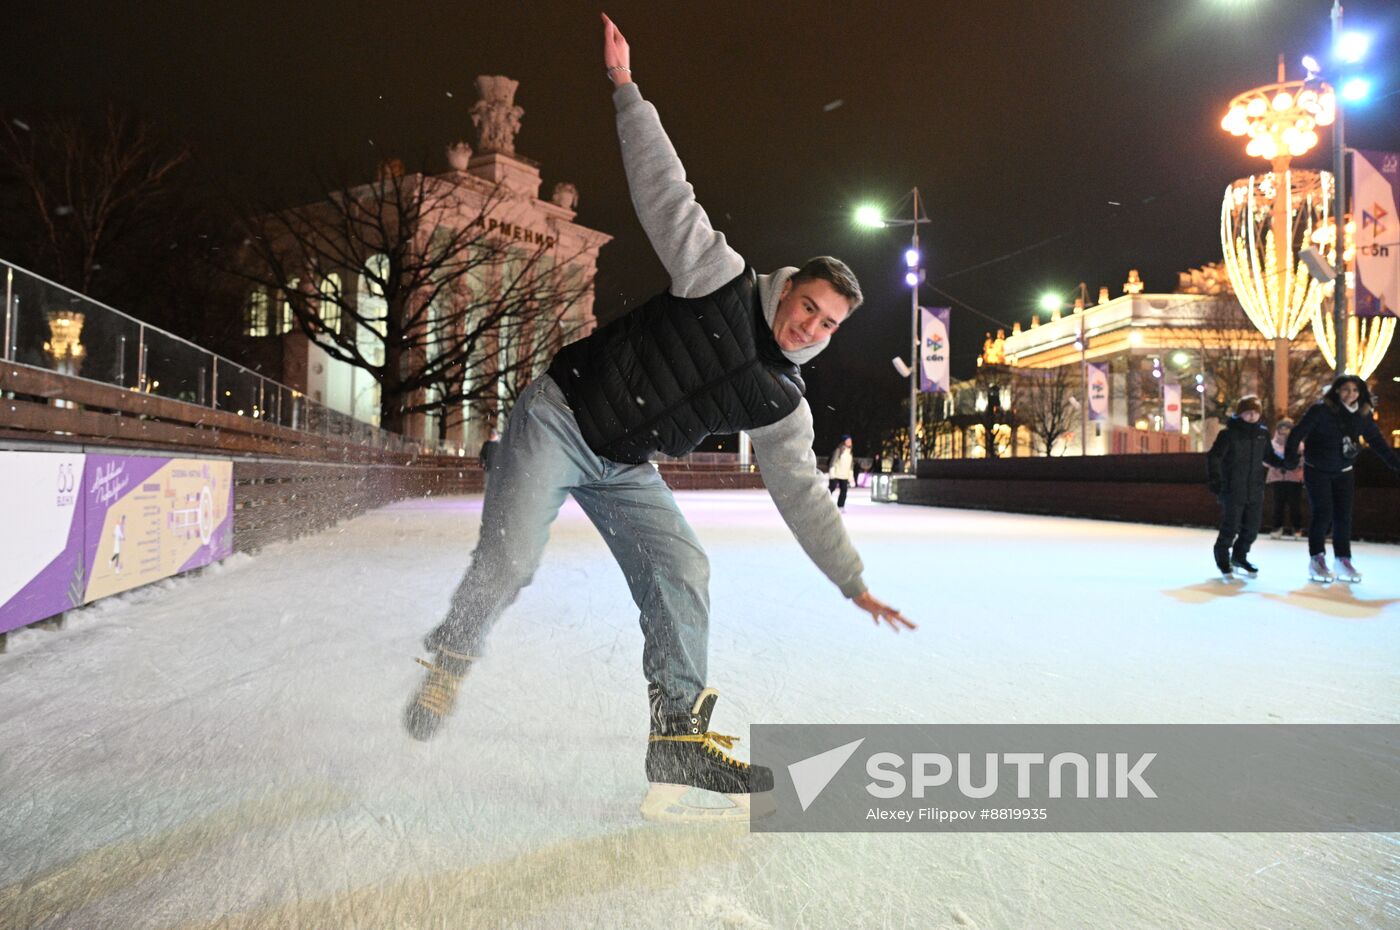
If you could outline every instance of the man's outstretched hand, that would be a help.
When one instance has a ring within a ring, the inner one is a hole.
[[[625,38],[605,12],[602,16],[604,26],[603,47],[603,55],[608,77],[616,87],[631,82],[630,63],[630,49]]]
[[[897,633],[903,628],[912,630],[917,629],[916,625],[903,616],[899,611],[877,599],[867,591],[852,599],[853,603],[870,614],[877,625],[883,620]]]

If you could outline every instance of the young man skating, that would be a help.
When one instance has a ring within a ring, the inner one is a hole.
[[[545,374],[523,391],[508,419],[484,503],[479,541],[445,618],[424,641],[435,656],[427,678],[406,712],[406,727],[415,738],[429,739],[452,709],[463,676],[481,651],[491,626],[536,572],[552,521],[570,494],[599,529],[623,571],[640,612],[644,637],[643,670],[649,686],[651,733],[645,768],[651,786],[642,813],[662,820],[746,816],[750,793],[772,790],[772,771],[737,761],[725,752],[733,740],[708,730],[718,692],[707,686],[709,565],[703,549],[650,460],[654,454],[685,455],[710,435],[749,431],[768,491],[804,550],[841,592],[874,619],[896,630],[915,626],[869,593],[861,578],[862,567],[815,463],[812,420],[798,366],[817,355],[862,299],[850,268],[828,257],[758,276],[712,227],[653,108],[631,81],[628,44],[604,15],[604,59],[614,98],[624,165],[638,217],[671,279],[671,288],[620,319],[560,351]],[[681,802],[689,786],[730,795],[731,808],[695,808]]]

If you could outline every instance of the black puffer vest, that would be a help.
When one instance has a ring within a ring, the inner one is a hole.
[[[797,366],[783,355],[764,317],[754,271],[749,269],[707,296],[686,299],[663,293],[582,340],[560,349],[548,371],[568,400],[585,440],[596,454],[619,463],[641,464],[657,452],[672,456],[686,455],[711,434],[722,435],[773,424],[796,409],[805,389]]]

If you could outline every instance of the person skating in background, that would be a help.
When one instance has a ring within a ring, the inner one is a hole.
[[[1229,577],[1236,571],[1248,577],[1256,577],[1259,569],[1248,560],[1248,554],[1257,536],[1261,524],[1267,464],[1283,465],[1283,458],[1274,453],[1267,428],[1260,423],[1262,406],[1258,397],[1249,394],[1238,402],[1236,412],[1217,436],[1207,455],[1208,487],[1220,502],[1222,510],[1221,522],[1214,546],[1215,564],[1222,575]]]
[[[1271,539],[1302,539],[1304,532],[1301,504],[1303,489],[1303,469],[1301,465],[1291,470],[1272,465],[1267,468],[1266,483],[1273,497],[1273,515]],[[1272,443],[1275,454],[1281,458],[1285,457],[1287,439],[1294,425],[1292,420],[1285,418],[1279,420],[1275,427]]]
[[[500,444],[500,436],[498,431],[494,428],[490,431],[488,439],[483,444],[479,452],[479,460],[481,468],[485,474],[485,480],[489,483],[492,462],[496,459]]]
[[[839,511],[844,512],[848,491],[854,477],[853,439],[848,435],[843,435],[829,457],[828,466],[828,493],[839,491],[837,505]]]
[[[773,790],[773,771],[728,756],[734,739],[708,730],[718,692],[707,683],[710,566],[702,545],[651,460],[658,454],[685,456],[711,434],[750,433],[768,493],[804,551],[854,606],[895,630],[915,628],[900,612],[875,598],[862,581],[863,567],[816,466],[812,417],[799,367],[819,353],[862,301],[859,285],[847,265],[828,256],[759,276],[711,225],[654,108],[631,81],[628,45],[614,24],[604,15],[604,61],[613,92],[624,166],[638,219],[671,279],[669,289],[557,353],[547,372],[526,388],[510,412],[483,505],[481,526],[470,566],[452,597],[446,616],[423,642],[435,657],[405,716],[405,727],[418,740],[432,737],[453,708],[462,680],[498,618],[533,577],[558,511],[571,494],[596,526],[622,569],[640,613],[651,728],[644,770],[651,785],[641,810],[649,819],[747,819],[751,794]],[[729,808],[695,807],[681,798],[691,786],[730,796]],[[572,705],[556,711],[572,732],[589,725],[584,711]]]
[[[1400,471],[1400,456],[1389,446],[1373,417],[1373,403],[1369,389],[1360,377],[1347,374],[1336,379],[1319,402],[1312,405],[1292,430],[1286,444],[1284,457],[1290,467],[1297,467],[1300,449],[1303,455],[1304,481],[1311,513],[1309,528],[1309,580],[1359,582],[1362,577],[1353,563],[1350,541],[1355,493],[1355,463],[1360,454],[1361,440],[1393,470]],[[1330,527],[1333,542],[1335,571],[1329,571],[1326,560],[1326,538]]]
[[[500,445],[500,435],[496,429],[492,429],[487,440],[483,444],[479,452],[479,458],[482,469],[489,472],[492,464]]]

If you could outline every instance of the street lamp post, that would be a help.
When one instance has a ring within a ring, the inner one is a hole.
[[[911,369],[909,390],[910,417],[909,432],[910,460],[907,467],[910,474],[916,476],[920,450],[918,431],[918,393],[922,355],[919,337],[919,284],[924,276],[919,264],[919,222],[920,202],[919,191],[916,185],[912,190],[913,212],[911,223],[911,250],[906,256],[906,263],[909,268],[905,279],[910,286],[911,298]]]
[[[1080,353],[1082,397],[1081,416],[1081,456],[1087,456],[1089,412],[1089,383],[1087,353],[1087,285],[1083,281],[1079,285],[1079,298],[1077,302],[1078,330],[1078,341]]]
[[[1073,311],[1076,318],[1076,336],[1074,345],[1079,353],[1081,382],[1080,399],[1081,427],[1080,434],[1081,456],[1087,456],[1089,411],[1089,383],[1087,353],[1088,338],[1086,317],[1088,309],[1087,284],[1082,282],[1076,287],[1077,298]],[[1053,293],[1044,293],[1040,299],[1040,307],[1053,313],[1057,312],[1065,306],[1060,295]]]
[[[1375,316],[1363,318],[1355,315],[1356,302],[1350,291],[1356,284],[1356,244],[1352,236],[1356,221],[1347,222],[1346,212],[1351,184],[1347,174],[1347,155],[1355,165],[1359,153],[1346,148],[1343,124],[1344,104],[1365,100],[1371,82],[1355,70],[1367,53],[1370,39],[1362,33],[1342,31],[1342,5],[1335,1],[1332,10],[1332,51],[1327,69],[1337,89],[1336,116],[1333,138],[1334,200],[1330,201],[1333,216],[1328,228],[1315,231],[1310,239],[1319,246],[1304,256],[1309,272],[1317,279],[1331,284],[1333,302],[1330,311],[1320,306],[1313,315],[1313,332],[1324,357],[1338,374],[1355,374],[1365,378],[1375,371],[1394,337],[1397,321],[1392,317]],[[1311,74],[1320,73],[1325,67],[1310,55],[1303,62]],[[1322,258],[1327,248],[1333,249],[1329,264]]]
[[[1345,228],[1347,180],[1346,175],[1344,137],[1344,95],[1338,94],[1336,98],[1335,121],[1332,132],[1334,185],[1334,201],[1333,212],[1336,234],[1334,257],[1335,284],[1333,290],[1333,308],[1335,372],[1339,376],[1345,373],[1347,353],[1347,327],[1346,323],[1348,292],[1345,256]],[[1332,57],[1336,60],[1342,33],[1342,8],[1339,0],[1334,0],[1331,12]]]
[[[919,246],[919,225],[930,222],[922,213],[920,192],[916,185],[912,190],[912,215],[910,219],[886,219],[876,207],[862,206],[856,211],[856,221],[861,225],[874,228],[883,228],[908,226],[912,228],[911,245],[906,254],[906,280],[911,292],[911,352],[909,370],[909,458],[906,468],[910,474],[916,475],[920,451],[918,436],[918,392],[922,356],[919,335],[919,285],[924,281],[925,273],[922,267]]]

